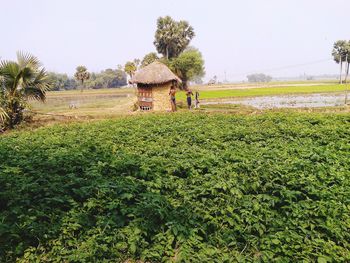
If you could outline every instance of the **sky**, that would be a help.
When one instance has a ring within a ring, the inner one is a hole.
[[[157,17],[169,15],[176,20],[187,20],[193,27],[196,35],[190,44],[200,50],[205,61],[206,80],[216,75],[221,80],[244,80],[249,73],[264,73],[276,77],[289,77],[303,75],[338,74],[338,65],[330,59],[333,43],[340,39],[350,39],[348,11],[350,7],[350,0],[195,0],[57,0],[0,0],[0,59],[15,60],[17,51],[26,51],[38,57],[47,70],[73,75],[77,65],[85,65],[89,71],[97,72],[109,68],[114,68],[136,58],[142,59],[145,54],[156,51],[153,44]]]

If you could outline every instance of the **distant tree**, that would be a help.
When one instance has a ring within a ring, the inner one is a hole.
[[[137,70],[137,68],[134,62],[133,62],[130,61],[126,63],[124,67],[124,71],[131,77],[129,78],[132,78],[134,74]]]
[[[158,55],[156,54],[158,53],[152,52],[147,54],[146,54],[143,59],[141,63],[141,68],[142,68],[150,64],[159,59]]]
[[[115,69],[108,69],[104,70],[99,73],[91,73],[90,79],[84,84],[88,87],[93,89],[110,88],[115,88],[123,86],[127,84],[126,79],[126,73],[123,71],[119,69],[113,70]]]
[[[271,76],[260,73],[261,74],[252,74],[247,76],[248,80],[248,82],[269,82],[273,79],[272,78]]]
[[[171,59],[179,56],[186,48],[189,44],[192,39],[195,35],[193,27],[189,25],[188,21],[180,21],[178,22],[174,20],[169,16],[164,17],[159,17],[157,21],[157,29],[155,35],[155,39],[154,44],[158,52],[163,55],[167,59]]]
[[[48,75],[51,81],[53,86],[52,90],[56,91],[61,90],[67,89],[67,88],[69,85],[69,79],[67,75],[66,74],[62,74],[53,72],[49,72]]]
[[[12,128],[23,121],[24,117],[24,110],[29,107],[28,100],[32,99],[40,101],[45,101],[46,93],[52,86],[52,84],[45,69],[41,67],[41,64],[37,58],[32,55],[20,52],[17,52],[17,62],[11,61],[0,61],[0,117],[1,121],[0,126],[4,128]]]
[[[141,61],[140,59],[134,59],[133,61],[134,65],[135,63],[136,69],[139,69]]]
[[[346,53],[346,49],[347,41],[345,40],[339,40],[334,43],[332,53],[333,58],[337,64],[338,63],[340,66],[340,75],[339,80],[340,78],[340,84],[342,84],[342,74],[343,62],[345,61],[346,57],[345,58]]]
[[[65,87],[66,90],[70,90],[78,88],[77,87],[77,80],[76,82],[75,78],[71,77],[69,77],[67,81],[67,83]]]
[[[198,85],[202,85],[203,84],[203,80],[202,77],[204,76],[195,76],[191,81],[196,84]]]
[[[176,58],[172,59],[169,63],[170,68],[172,69],[174,73],[178,75],[181,79],[183,83],[182,84],[184,89],[188,89],[188,82],[195,79],[199,77],[203,77],[205,75],[204,66],[204,61],[201,53],[197,50],[199,49],[191,48],[186,50],[182,53]]]
[[[332,52],[333,57],[335,62],[339,64],[340,64],[340,75],[339,80],[340,78],[340,84],[342,84],[342,79],[343,63],[345,63],[345,82],[346,84],[349,73],[350,53],[350,41],[343,40],[339,40],[334,43],[334,44]]]
[[[109,88],[114,88],[126,85],[127,84],[125,72],[120,70],[107,69],[104,71],[97,75],[101,78],[102,78],[104,85],[104,87]]]
[[[84,81],[88,80],[90,78],[90,74],[85,66],[79,66],[76,68],[76,72],[74,76],[77,81],[81,82],[81,92],[83,91],[84,85]]]

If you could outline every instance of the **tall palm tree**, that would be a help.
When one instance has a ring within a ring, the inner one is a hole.
[[[126,63],[124,67],[124,71],[130,76],[131,79],[137,70],[137,67],[134,62],[129,61],[127,62]]]
[[[349,43],[345,40],[339,40],[334,43],[332,53],[333,58],[336,63],[340,64],[340,84],[342,84],[342,76],[343,66],[343,62],[348,62],[344,60],[347,60],[346,54],[349,52],[348,47]]]
[[[84,85],[84,81],[88,80],[90,78],[90,74],[85,66],[79,66],[76,68],[76,72],[74,76],[77,81],[81,82],[81,92],[83,91]]]
[[[52,86],[51,82],[45,69],[41,65],[40,61],[34,56],[30,54],[21,52],[17,52],[17,62],[13,61],[5,61],[7,60],[0,61],[0,115],[6,127],[12,128],[23,120],[23,112],[28,106],[28,100],[32,99],[40,101],[45,101],[46,93]]]
[[[189,25],[188,21],[180,21],[178,22],[174,20],[169,16],[164,17],[159,17],[157,21],[157,31],[156,29],[154,44],[158,52],[164,56],[168,60],[179,56],[186,48],[195,35],[193,27]]]

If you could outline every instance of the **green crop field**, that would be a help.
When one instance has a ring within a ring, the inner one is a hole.
[[[0,137],[0,262],[132,262],[161,262],[165,261],[180,262],[350,262],[350,116],[345,114],[319,114],[273,113],[251,116],[220,114],[203,114],[198,113],[157,114],[123,117],[117,120],[98,121],[40,128],[33,131],[11,132]]]
[[[201,91],[199,87],[200,93],[200,99],[213,99],[233,97],[238,97],[269,96],[274,95],[297,94],[319,93],[332,92],[341,92],[346,90],[347,86],[343,85],[337,85],[331,84],[333,85],[326,85],[304,86],[282,86],[258,88],[232,89],[227,89],[203,90]],[[179,99],[184,100],[185,98],[185,93],[180,93]]]

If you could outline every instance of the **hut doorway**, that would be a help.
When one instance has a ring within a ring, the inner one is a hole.
[[[148,111],[153,109],[153,98],[152,87],[143,86],[139,85],[138,90],[138,96],[139,106],[140,110],[144,111]]]

